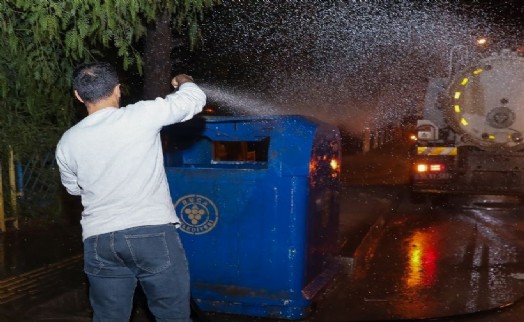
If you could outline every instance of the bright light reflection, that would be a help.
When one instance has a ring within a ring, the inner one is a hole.
[[[333,170],[337,171],[339,168],[339,164],[337,160],[336,159],[332,159],[330,162],[330,165]]]
[[[420,231],[416,231],[411,237],[408,242],[409,248],[407,256],[408,256],[408,261],[407,274],[405,278],[406,287],[411,288],[432,286],[436,281],[437,261],[437,252],[435,246],[432,244],[433,240],[433,236],[431,233]]]

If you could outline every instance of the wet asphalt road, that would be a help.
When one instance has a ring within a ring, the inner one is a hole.
[[[379,217],[355,251],[351,271],[342,279],[348,288],[334,289],[330,299],[323,304],[325,313],[318,321],[368,321],[436,319],[444,321],[524,321],[520,300],[524,295],[524,255],[522,206],[499,204],[497,208],[450,206],[443,204],[435,208],[427,204],[420,206],[410,204],[404,200],[391,212]],[[499,308],[509,306],[502,314],[497,312]]]
[[[446,202],[414,204],[410,199],[407,185],[402,183],[402,175],[396,176],[390,174],[386,183],[380,176],[345,186],[341,198],[341,250],[339,258],[340,270],[314,301],[310,315],[302,321],[373,321],[414,320],[486,322],[524,321],[524,305],[521,300],[524,294],[524,206],[507,200],[489,199],[493,202],[476,204],[464,199],[451,199]],[[50,299],[35,293],[23,303],[0,305],[0,321],[89,321],[89,309],[87,305],[83,280],[65,274],[61,283],[68,291],[61,296]],[[235,322],[252,321],[276,322],[279,320],[210,313],[195,321]],[[133,322],[151,321],[138,305]],[[19,263],[35,263],[18,254]],[[402,165],[391,163],[389,169],[402,169]],[[374,164],[367,159],[366,168]],[[395,155],[388,154],[392,159],[399,160]],[[53,262],[58,251],[52,253]],[[70,257],[70,249],[64,252]],[[7,245],[4,237],[2,247]],[[77,267],[79,276],[82,271]],[[377,160],[384,160],[382,155]]]

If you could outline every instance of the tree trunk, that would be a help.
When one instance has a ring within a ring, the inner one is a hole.
[[[168,12],[164,12],[154,24],[148,28],[145,45],[144,54],[144,83],[143,91],[144,99],[153,99],[157,97],[163,97],[172,91],[170,83],[172,75],[171,76],[172,65],[171,54],[174,44],[174,37],[171,28],[171,16]]]

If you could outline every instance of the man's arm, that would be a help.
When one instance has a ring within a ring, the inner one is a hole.
[[[192,82],[186,82],[182,84],[176,92],[166,96],[166,100],[170,106],[171,114],[169,118],[165,121],[169,121],[165,125],[171,124],[173,123],[186,121],[190,119],[196,114],[201,112],[206,103],[206,95],[197,85]]]
[[[79,186],[76,174],[72,171],[64,160],[65,160],[64,156],[60,148],[57,148],[56,155],[56,160],[59,167],[61,181],[64,186],[69,194],[74,195],[80,195],[82,191],[81,187]]]
[[[201,112],[206,103],[206,94],[196,84],[192,82],[192,77],[183,74],[177,76],[171,80],[171,84],[179,90],[168,95],[164,98],[157,98],[154,100],[142,101],[126,106],[126,111],[131,118],[138,119],[140,123],[144,126],[150,125],[156,129],[172,124],[189,120],[195,115]]]

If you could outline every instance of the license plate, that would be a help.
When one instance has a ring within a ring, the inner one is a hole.
[[[416,179],[421,180],[447,180],[451,179],[451,174],[447,173],[427,173],[425,174],[416,174],[415,177]]]

